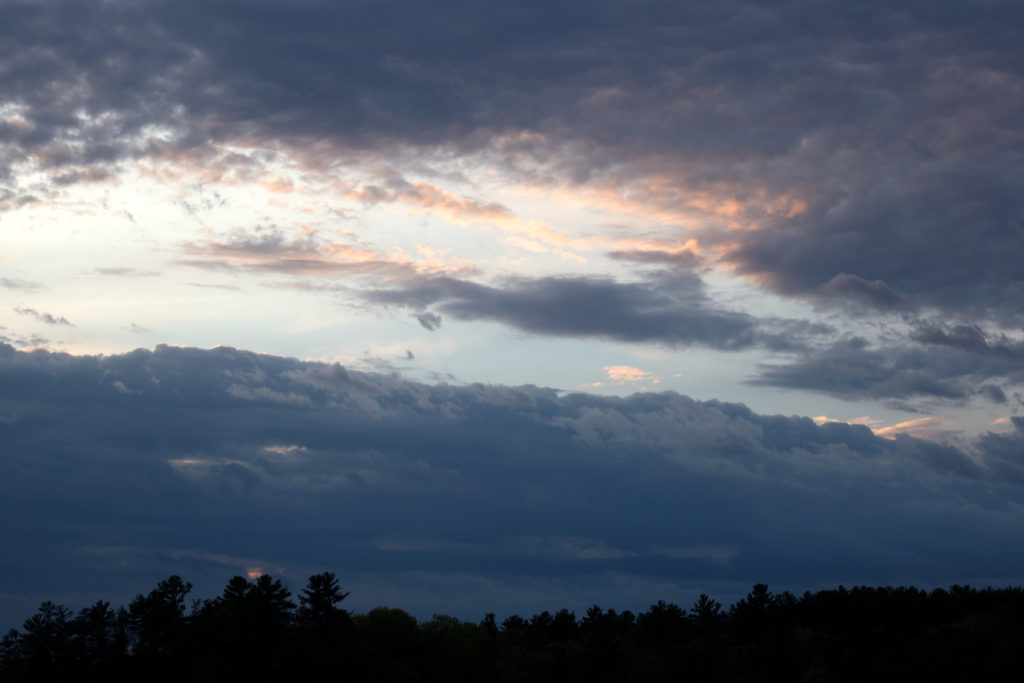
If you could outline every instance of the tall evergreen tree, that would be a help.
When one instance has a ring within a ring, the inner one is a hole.
[[[330,572],[324,572],[310,576],[306,587],[299,593],[299,606],[298,616],[300,623],[313,627],[323,629],[329,628],[348,618],[348,612],[336,606],[348,596],[349,592],[343,592],[334,573]]]
[[[128,623],[130,632],[133,638],[132,645],[133,652],[143,656],[168,654],[180,644],[181,634],[185,621],[185,596],[192,590],[192,584],[184,581],[177,575],[173,575],[159,583],[155,589],[145,596],[139,594],[130,604],[128,610]]]

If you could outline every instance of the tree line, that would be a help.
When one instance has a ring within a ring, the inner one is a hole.
[[[928,591],[910,587],[844,587],[796,596],[788,592],[774,593],[761,583],[728,609],[704,594],[688,609],[661,600],[639,613],[592,607],[580,617],[568,609],[496,620],[494,613],[475,623],[440,614],[421,622],[401,609],[381,607],[356,615],[340,607],[347,595],[332,572],[312,575],[295,598],[279,579],[231,577],[220,596],[185,605],[192,586],[175,574],[121,608],[101,600],[75,613],[61,605],[45,601],[36,613],[0,640],[0,681],[280,681],[299,680],[457,682],[611,681],[794,681],[1019,680],[1024,662],[1024,592],[1021,588],[979,589],[959,585]]]

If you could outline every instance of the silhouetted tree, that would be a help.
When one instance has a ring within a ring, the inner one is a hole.
[[[775,597],[768,589],[767,584],[756,584],[748,595],[736,603],[731,608],[729,614],[734,625],[741,635],[749,637],[755,637],[762,634],[768,625],[775,603]]]
[[[688,626],[685,611],[676,604],[659,600],[638,616],[634,639],[637,645],[638,656],[637,667],[639,678],[650,681],[662,681],[677,680],[684,675],[684,647]]]
[[[71,611],[61,605],[46,600],[40,607],[37,613],[24,622],[20,645],[21,656],[30,670],[45,678],[51,676],[56,679],[68,673],[73,661],[72,643],[70,625]]]
[[[348,620],[348,612],[336,606],[350,594],[342,591],[335,575],[329,571],[310,576],[306,588],[301,591],[299,595],[300,608],[297,615],[300,623],[322,630],[329,630],[340,622]]]
[[[10,629],[0,641],[0,680],[8,681],[23,680],[24,663],[21,652],[21,633],[15,629]]]
[[[681,638],[687,624],[685,611],[677,605],[659,600],[658,602],[650,606],[646,612],[640,614],[637,620],[639,636],[642,640],[659,641]]]
[[[525,631],[527,624],[526,620],[518,615],[511,615],[502,621],[501,627],[503,631]]]
[[[252,604],[252,612],[251,616],[261,628],[279,631],[289,624],[291,617],[291,611],[297,606],[290,599],[291,595],[290,591],[284,587],[281,581],[265,574],[259,577],[252,585],[246,598]]]
[[[185,596],[192,590],[192,584],[183,581],[180,576],[174,575],[158,583],[157,587],[147,595],[138,594],[131,602],[128,609],[128,624],[132,649],[136,655],[145,657],[171,653],[180,643],[182,630],[184,626]]]
[[[81,610],[71,623],[70,628],[75,645],[76,667],[79,671],[90,670],[98,677],[102,675],[108,677],[123,665],[127,653],[128,639],[126,629],[127,614],[122,608],[116,611],[110,607],[110,603],[101,600]]]
[[[252,658],[261,654],[254,638],[255,625],[250,595],[252,584],[246,577],[237,575],[230,578],[219,597],[199,604],[195,607],[192,621],[194,645],[198,659],[211,680],[233,675],[240,676],[256,666]]]
[[[512,615],[499,624],[492,613],[477,624],[441,614],[421,623],[401,609],[378,608],[351,618],[342,630],[334,630],[349,615],[337,606],[345,596],[332,573],[315,574],[300,595],[297,613],[287,587],[273,577],[233,577],[218,598],[195,602],[190,616],[184,614],[184,599],[192,586],[172,576],[147,594],[136,596],[127,612],[100,600],[75,615],[63,606],[44,601],[35,615],[0,640],[0,682],[13,683],[60,681],[203,681],[317,680],[458,682],[665,681],[691,681],[1018,680],[1024,667],[1024,590],[1017,588],[976,590],[961,586],[925,591],[913,588],[861,587],[806,593],[799,599],[787,592],[773,594],[761,583],[729,609],[703,594],[688,612],[662,600],[638,616],[592,606],[580,621],[567,609],[536,614],[528,620]]]
[[[482,679],[494,680],[493,659],[489,655],[493,650],[490,636],[482,628],[471,622],[464,622],[452,616],[438,614],[420,625],[423,665],[420,670],[420,680],[425,682],[452,683],[460,682],[473,683]]]
[[[351,648],[351,621],[349,613],[337,606],[350,594],[342,591],[334,574],[329,571],[310,576],[307,585],[298,595],[300,605],[296,615],[298,651],[301,661],[300,672],[304,678],[314,678],[346,667]]]
[[[362,659],[357,679],[364,680],[399,682],[417,680],[417,668],[420,658],[420,641],[417,620],[402,609],[378,607],[353,619]]]
[[[243,605],[252,586],[250,580],[240,575],[236,575],[229,580],[224,589],[220,598],[223,605],[231,607],[235,607]]]
[[[579,625],[576,620],[574,612],[562,607],[554,616],[550,625],[550,635],[553,639],[563,641],[574,640],[578,638],[579,634]]]
[[[282,673],[288,669],[291,655],[287,630],[292,620],[292,611],[296,604],[290,600],[291,593],[279,580],[265,574],[257,578],[251,585],[244,599],[247,623],[243,633],[247,635],[248,654],[247,661],[259,675],[266,677],[273,673]]]
[[[723,618],[722,607],[721,603],[711,598],[706,594],[702,593],[691,608],[688,616],[699,633],[708,633],[720,625]]]
[[[497,638],[499,633],[498,627],[495,614],[492,612],[486,614],[479,624],[480,629],[490,638]]]
[[[580,642],[576,669],[584,680],[593,681],[617,681],[628,680],[632,654],[627,635],[634,622],[632,613],[627,611],[620,615],[612,608],[606,612],[597,605],[593,605],[585,614],[580,625]]]

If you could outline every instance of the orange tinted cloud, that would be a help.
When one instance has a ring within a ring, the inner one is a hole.
[[[846,424],[866,426],[874,430],[877,427],[884,423],[882,420],[871,418],[866,416],[854,418],[849,420],[841,420],[832,418],[825,415],[820,415],[812,418],[817,424],[834,423],[842,422]]]
[[[898,434],[904,434],[918,438],[934,441],[948,441],[954,439],[960,432],[956,430],[945,420],[935,417],[924,417],[899,423],[885,428],[874,430],[877,435],[886,438],[894,438]]]
[[[618,366],[606,366],[604,370],[610,382],[614,384],[621,385],[632,383],[648,381],[655,383],[660,382],[660,377],[652,373],[635,367],[624,365]]]
[[[422,181],[408,182],[402,179],[395,182],[396,188],[377,185],[359,185],[341,192],[343,198],[370,204],[396,202],[406,204],[421,210],[439,215],[455,223],[467,223],[473,221],[494,221],[507,219],[512,216],[507,209],[499,204],[483,202],[464,196],[457,195]]]
[[[215,236],[182,244],[183,251],[198,260],[187,264],[203,264],[287,273],[295,275],[327,275],[331,274],[390,273],[394,276],[407,277],[420,274],[464,273],[473,269],[465,261],[448,258],[444,252],[427,246],[417,248],[418,256],[411,256],[403,250],[396,249],[389,253],[383,253],[357,240],[351,233],[337,231],[333,234],[341,239],[330,239],[314,228],[306,228],[296,231],[299,235],[287,234],[281,229],[237,228],[224,235],[208,230],[201,231]]]
[[[439,216],[455,224],[466,225],[477,223],[492,228],[521,235],[546,245],[559,247],[563,249],[588,249],[592,246],[590,241],[574,237],[541,221],[524,219],[499,203],[482,201],[450,192],[432,184],[421,181],[407,181],[395,172],[385,172],[382,184],[344,185],[340,192],[342,198],[368,204],[389,203],[399,203],[427,213]]]
[[[790,194],[775,194],[764,188],[752,188],[739,184],[719,182],[709,185],[703,182],[699,188],[684,176],[655,174],[627,180],[614,180],[603,184],[568,188],[538,189],[534,192],[569,206],[606,211],[683,229],[700,228],[713,226],[733,230],[756,230],[765,219],[791,218],[808,210],[807,202]]]

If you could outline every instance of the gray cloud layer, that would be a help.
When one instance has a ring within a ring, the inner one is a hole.
[[[726,350],[748,348],[758,342],[757,321],[749,315],[717,308],[706,298],[701,280],[693,274],[678,274],[638,283],[622,283],[606,278],[567,277],[521,278],[507,282],[503,288],[450,278],[413,280],[405,289],[370,291],[365,296],[371,302],[420,308],[434,306],[448,316],[462,320],[490,320],[502,322],[528,332],[566,336],[601,337],[625,341],[653,341],[673,345],[703,345]]]
[[[863,426],[817,424],[806,418],[758,415],[740,404],[695,401],[671,392],[611,398],[532,387],[426,385],[387,376],[225,348],[206,350],[166,347],[101,357],[18,351],[0,345],[0,512],[5,520],[0,613],[12,625],[44,598],[121,600],[176,571],[215,591],[227,576],[258,566],[301,582],[304,572],[326,567],[367,591],[389,575],[418,595],[418,608],[476,615],[488,609],[528,609],[513,599],[557,583],[560,603],[587,602],[596,586],[607,605],[649,599],[718,582],[783,582],[795,586],[839,582],[1013,581],[1024,575],[1024,553],[1017,550],[1024,525],[1016,511],[1024,498],[1024,420],[1015,417],[1013,433],[984,436],[967,451],[911,438],[881,439]],[[386,599],[386,593],[353,596],[369,607]]]
[[[876,347],[861,337],[852,337],[806,352],[795,360],[784,364],[765,364],[752,383],[818,391],[846,398],[899,399],[927,397],[961,401],[977,394],[996,403],[1007,403],[1004,387],[1024,385],[1024,342],[1015,341],[1000,333],[987,333],[976,325],[964,324],[948,326],[932,321],[917,321],[907,338],[891,340],[884,346]]]
[[[744,235],[709,230],[703,240],[730,242],[725,260],[784,294],[879,308],[933,306],[1019,325],[1022,303],[1024,144],[1019,124],[1024,105],[1021,4],[1016,1],[920,3],[758,3],[752,2],[522,3],[467,7],[461,2],[296,3],[189,0],[89,3],[7,2],[0,10],[0,91],[12,112],[0,125],[0,176],[10,179],[18,162],[36,159],[58,184],[101,180],[119,161],[176,150],[199,150],[206,141],[252,138],[374,149],[416,147],[458,153],[484,151],[511,170],[566,184],[596,181],[627,185],[653,174],[671,177],[680,187],[748,200],[742,215],[762,228]],[[804,212],[764,212],[757,193],[803,201]],[[685,192],[674,198],[650,196],[651,203],[670,209],[687,203]],[[33,199],[5,187],[5,207]],[[151,132],[158,129],[171,136],[160,142]]]

